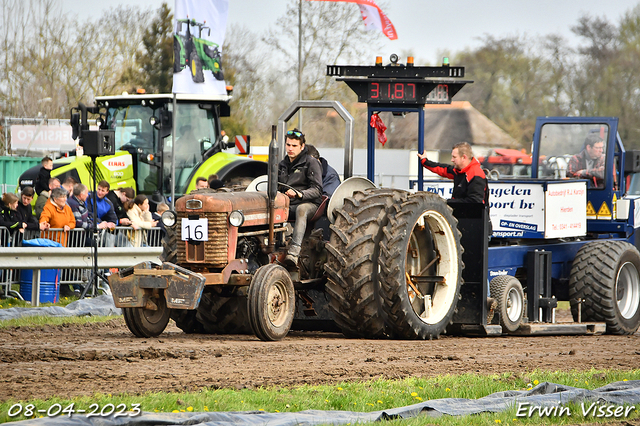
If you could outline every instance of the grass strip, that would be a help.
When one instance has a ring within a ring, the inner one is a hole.
[[[120,405],[128,410],[136,403],[145,412],[265,411],[270,412],[294,412],[306,410],[336,410],[368,412],[405,406],[432,399],[451,398],[477,399],[498,391],[513,390],[527,390],[544,381],[588,389],[594,389],[615,381],[640,380],[640,370],[592,370],[563,372],[535,371],[524,373],[508,373],[489,375],[468,374],[439,376],[430,378],[410,378],[402,380],[377,380],[314,386],[304,385],[291,388],[225,389],[205,388],[197,392],[173,393],[147,393],[140,395],[121,394],[117,395],[101,394],[70,399],[53,398],[45,400],[17,401],[6,401],[0,404],[0,421],[4,422],[39,417],[41,415],[25,415],[8,416],[32,403],[35,407],[54,408],[53,412],[67,408],[90,410],[93,403],[101,408]],[[406,420],[394,420],[387,423],[393,425],[474,425],[580,424],[614,420],[610,418],[599,418],[594,415],[583,416],[581,405],[568,405],[571,414],[540,416],[536,413],[530,417],[517,417],[516,408],[500,413],[486,413],[469,416],[418,417]],[[619,420],[639,419],[638,410],[630,411],[629,416]]]

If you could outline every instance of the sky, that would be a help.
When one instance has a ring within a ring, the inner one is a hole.
[[[384,11],[392,22],[398,34],[398,40],[385,40],[383,50],[376,54],[386,60],[392,53],[413,52],[416,65],[436,65],[442,60],[441,56],[450,56],[466,48],[474,48],[481,44],[478,38],[487,35],[499,37],[516,35],[541,36],[553,33],[562,35],[575,46],[580,40],[570,31],[580,17],[585,14],[604,18],[616,24],[625,13],[640,4],[640,0],[459,0],[452,1],[432,0],[386,0]],[[284,14],[289,0],[229,0],[229,23],[244,25],[253,31],[261,32],[275,25],[276,19]],[[121,5],[133,4],[143,8],[158,9],[164,0],[101,0],[97,2],[82,0],[62,0],[63,11],[75,14],[81,18],[95,18],[96,14]],[[168,4],[173,11],[175,1],[169,0]],[[355,4],[344,6],[358,8]]]

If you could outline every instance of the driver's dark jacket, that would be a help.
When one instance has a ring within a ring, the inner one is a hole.
[[[306,146],[292,163],[287,155],[279,164],[278,177],[278,182],[284,183],[294,188],[302,193],[302,199],[298,198],[293,198],[289,204],[293,205],[310,202],[319,205],[321,201],[322,191],[322,169],[319,161],[309,155]],[[280,186],[279,191],[286,192],[286,188]]]

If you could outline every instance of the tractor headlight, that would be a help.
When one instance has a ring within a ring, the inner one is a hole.
[[[172,227],[176,224],[177,220],[177,216],[175,212],[168,210],[164,212],[163,212],[161,216],[162,223],[167,227]]]
[[[235,210],[237,211],[232,211],[229,216],[229,224],[235,227],[239,227],[243,224],[245,219],[243,213],[240,211]]]

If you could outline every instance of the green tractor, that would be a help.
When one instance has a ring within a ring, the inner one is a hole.
[[[245,186],[258,176],[266,174],[268,164],[224,151],[234,145],[226,141],[221,130],[220,117],[229,116],[230,110],[228,103],[230,96],[212,96],[176,95],[176,110],[174,111],[172,94],[135,94],[136,95],[101,96],[96,98],[95,111],[100,111],[100,129],[115,130],[115,154],[98,157],[96,163],[96,180],[108,180],[112,188],[132,187],[139,193],[148,195],[153,209],[157,203],[169,200],[172,193],[177,198],[194,190],[197,177],[208,177],[212,174],[217,174],[227,187]],[[51,175],[63,181],[70,176],[92,188],[92,163],[90,157],[72,155],[55,160]],[[39,171],[39,165],[26,170],[19,180],[20,186],[34,185]],[[172,134],[174,117],[177,136]]]
[[[194,19],[178,19],[177,29],[174,35],[174,64],[173,73],[179,73],[184,67],[190,67],[193,82],[198,83],[204,82],[204,70],[208,70],[212,71],[214,77],[218,80],[224,79],[221,67],[221,58],[219,45],[208,40],[202,38],[202,34],[203,30],[208,30],[208,36],[212,30],[203,23],[199,23]],[[198,37],[194,36],[191,31],[191,27],[198,27]],[[185,29],[183,33],[183,26]]]

